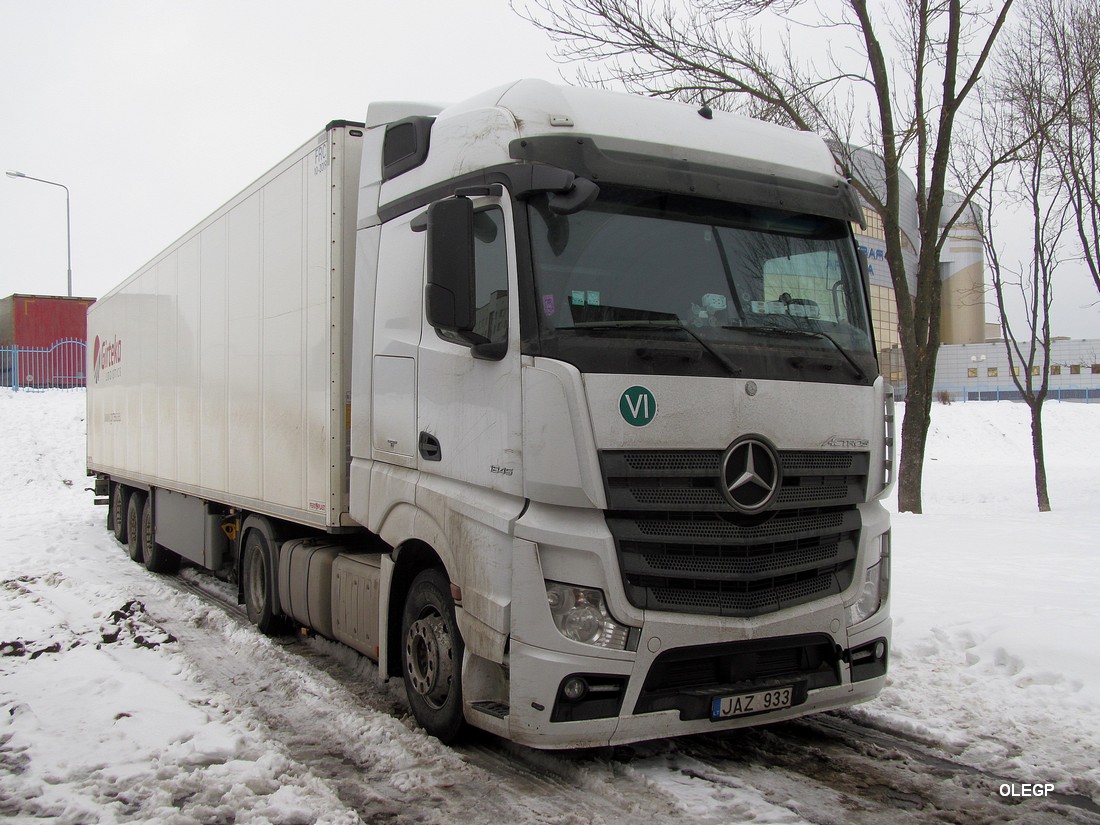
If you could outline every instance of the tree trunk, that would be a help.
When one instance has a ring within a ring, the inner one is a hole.
[[[902,425],[901,450],[898,475],[898,505],[901,512],[922,513],[922,476],[933,395],[934,369],[930,374],[922,368],[909,373],[905,405],[905,413]]]
[[[1051,508],[1047,486],[1042,429],[1042,402],[1038,401],[1031,408],[1032,441],[1035,470],[1035,484],[1039,512],[1049,512]]]

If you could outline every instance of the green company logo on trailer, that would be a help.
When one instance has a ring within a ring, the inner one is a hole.
[[[652,392],[647,388],[640,386],[633,386],[624,391],[620,399],[619,406],[621,415],[628,424],[637,427],[647,426],[653,419],[657,410],[656,400]]]

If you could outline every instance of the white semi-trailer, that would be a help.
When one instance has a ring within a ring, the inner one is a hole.
[[[891,483],[893,417],[889,389],[878,375],[865,274],[850,232],[862,209],[820,138],[709,109],[523,80],[448,108],[392,103],[371,106],[365,124],[335,122],[98,302],[89,311],[88,465],[115,535],[152,571],[172,572],[183,558],[236,582],[250,618],[265,633],[302,625],[375,658],[383,676],[403,676],[414,715],[426,730],[448,742],[466,723],[538,748],[596,746],[764,723],[868,700],[884,685],[890,639],[888,514],[879,502]]]

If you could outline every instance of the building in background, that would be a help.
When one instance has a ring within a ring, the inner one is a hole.
[[[939,353],[934,393],[954,401],[991,400],[1021,400],[1021,395],[1013,380],[1013,370],[1022,379],[1021,371],[1028,368],[1024,363],[1010,367],[1004,340],[995,340],[984,343],[942,346]],[[1049,400],[1100,402],[1100,340],[1057,338],[1051,341],[1051,363],[1049,369]],[[1036,386],[1041,379],[1042,363],[1030,368]]]
[[[954,224],[941,255],[941,277],[943,281],[941,308],[941,340],[943,344],[972,344],[986,342],[984,263],[984,253],[973,211],[968,211]],[[880,216],[865,205],[865,227],[854,227],[858,245],[867,255],[869,264],[872,319],[882,374],[896,387],[906,384],[895,292],[885,253],[884,229]],[[917,194],[913,182],[902,174],[900,184],[902,203],[900,211],[905,266],[910,292],[915,293],[919,226],[917,218]],[[876,154],[861,150],[853,160],[862,167],[862,175],[870,184],[884,189],[882,161]],[[941,226],[947,223],[958,209],[958,199],[946,204],[941,212]]]

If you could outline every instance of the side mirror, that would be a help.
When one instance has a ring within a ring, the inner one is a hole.
[[[458,333],[470,333],[475,327],[474,213],[472,201],[464,197],[436,201],[429,207],[427,215],[428,233],[427,285],[425,295],[427,319],[434,328]]]

